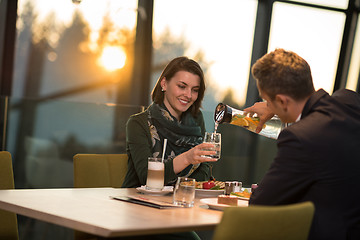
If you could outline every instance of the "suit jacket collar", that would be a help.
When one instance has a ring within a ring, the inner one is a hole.
[[[305,105],[302,112],[302,118],[309,114],[310,110],[313,109],[314,105],[316,105],[319,100],[325,96],[329,96],[329,94],[325,91],[326,90],[320,89],[314,93],[308,100]]]

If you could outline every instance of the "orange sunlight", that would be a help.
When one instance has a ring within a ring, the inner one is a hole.
[[[114,71],[123,68],[125,64],[126,60],[126,55],[124,51],[121,47],[115,46],[107,46],[106,48],[105,46],[100,57],[98,61],[99,65],[100,65],[109,71]]]

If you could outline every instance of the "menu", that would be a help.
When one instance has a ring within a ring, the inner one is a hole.
[[[177,207],[183,207],[181,206],[175,205],[172,203],[167,202],[158,200],[149,199],[144,197],[134,196],[110,196],[110,198],[117,200],[133,203],[143,205],[160,209],[172,208]]]

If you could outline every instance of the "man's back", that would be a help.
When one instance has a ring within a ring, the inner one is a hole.
[[[278,139],[278,153],[271,167],[251,199],[250,204],[279,205],[310,200],[314,202],[316,210],[310,235],[310,239],[346,239],[346,235],[350,239],[360,239],[354,237],[360,234],[360,225],[360,205],[358,201],[360,197],[360,152],[360,98],[358,94],[344,90],[336,92],[332,98],[325,92],[321,90],[313,95],[306,104],[302,113],[301,120],[281,132]]]

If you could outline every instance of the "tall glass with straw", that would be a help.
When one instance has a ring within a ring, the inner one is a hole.
[[[149,190],[160,191],[163,189],[164,185],[164,160],[166,147],[167,143],[167,139],[164,139],[164,143],[163,150],[162,158],[149,157],[148,160],[148,173],[147,177],[146,188]]]

